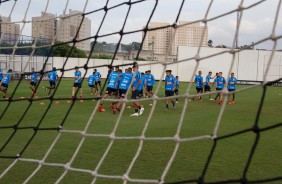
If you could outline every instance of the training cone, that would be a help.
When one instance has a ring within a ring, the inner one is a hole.
[[[23,95],[21,98],[22,99],[24,99]]]
[[[129,109],[132,107],[130,106],[125,107],[128,109]]]
[[[61,102],[57,101],[56,100],[55,104],[59,104]]]
[[[40,105],[44,105],[45,103],[44,102],[40,102]]]
[[[70,101],[67,101],[65,102],[70,103]]]

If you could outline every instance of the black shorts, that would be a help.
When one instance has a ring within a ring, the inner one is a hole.
[[[217,91],[222,91],[224,89],[222,88],[216,88]]]
[[[98,84],[101,85],[101,81],[95,81],[95,85],[97,86]]]
[[[143,96],[144,93],[142,88],[139,94],[139,96]]]
[[[119,92],[119,96],[123,98],[125,98],[125,96],[127,92],[127,90],[125,89],[119,89],[118,92]]]
[[[81,85],[83,84],[79,83],[75,83],[74,82],[73,87],[76,87],[81,88]]]
[[[146,90],[149,92],[152,92],[153,88],[153,86],[147,86]]]
[[[174,91],[165,90],[165,95],[166,97],[173,96],[174,95]]]
[[[118,90],[113,88],[107,88],[105,94],[110,94],[108,95],[117,94]]]
[[[2,85],[1,85],[4,89],[5,90],[9,89],[8,88],[8,84],[2,83]]]
[[[203,88],[196,88],[196,90],[199,94],[200,91],[202,93],[203,92]]]
[[[175,89],[174,92],[176,94],[178,94],[179,90],[177,89]]]
[[[54,87],[53,86],[55,87],[56,86],[56,82],[54,81],[49,81],[50,85],[50,87]]]
[[[89,87],[94,88],[96,86],[94,85],[90,85],[88,84]]]
[[[235,91],[237,89],[228,89],[229,92]]]
[[[31,87],[32,86],[36,86],[36,82],[30,82]]]
[[[131,92],[133,93],[132,94],[131,98],[134,99],[139,99],[140,91],[136,90],[135,90]]]
[[[207,91],[211,91],[211,87],[209,86],[205,86],[204,89],[205,93]]]

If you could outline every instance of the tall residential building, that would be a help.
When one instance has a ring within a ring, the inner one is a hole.
[[[42,12],[41,15],[41,16],[36,17],[32,17],[32,36],[33,38],[37,38],[41,40],[51,42],[53,39],[55,35],[56,31],[56,15],[50,13],[46,13]]]
[[[57,30],[57,40],[63,42],[72,41],[76,35],[77,32],[80,24],[82,20],[82,12],[73,10],[69,10],[69,14],[65,15],[70,17],[63,18],[58,21]],[[75,38],[78,40],[90,37],[91,35],[91,20],[85,17],[81,26],[77,37]],[[91,42],[90,39],[84,41],[76,43],[76,47],[82,50],[86,51],[90,51],[90,46]],[[78,14],[80,15],[73,15]]]
[[[0,33],[1,43],[14,44],[15,44],[20,35],[20,25],[15,23],[11,23],[11,18],[5,17],[0,15]]]
[[[203,26],[199,23],[195,23],[187,25],[186,25],[179,27],[175,30],[174,28],[168,27],[170,28],[160,29],[156,30],[147,32],[147,34],[143,44],[143,50],[151,50],[156,54],[160,54],[177,55],[177,50],[178,46],[198,46],[201,42],[201,38],[204,31],[204,36],[202,44],[202,46],[207,46],[208,36],[208,28],[204,26]],[[169,23],[155,22],[151,22],[149,26],[149,29],[158,27],[167,26],[169,25]],[[177,25],[181,25],[189,23],[188,21],[179,21]]]

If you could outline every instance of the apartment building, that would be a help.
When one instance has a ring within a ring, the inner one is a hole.
[[[0,14],[0,37],[1,41],[0,43],[15,44],[19,37],[20,33],[20,25],[15,23],[11,23],[11,18],[2,16]]]
[[[41,16],[36,17],[32,17],[32,36],[33,38],[37,38],[40,40],[42,40],[50,42],[53,40],[56,32],[56,15],[54,14],[42,12],[41,15]]]
[[[65,15],[65,17],[58,20],[57,25],[57,40],[63,42],[72,41],[75,37],[77,33],[80,24],[82,20],[82,12],[70,9],[68,14]],[[90,37],[91,35],[91,20],[85,17],[82,24],[77,37],[75,38],[78,40]],[[90,47],[91,41],[89,40],[91,39],[80,42],[76,42],[76,47],[82,50],[86,51],[90,51]]]

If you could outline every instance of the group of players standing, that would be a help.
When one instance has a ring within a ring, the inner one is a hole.
[[[103,104],[103,100],[113,95],[119,100],[111,103],[111,107],[114,113],[121,110],[122,103],[122,99],[124,99],[128,93],[128,90],[131,86],[131,99],[137,99],[142,98],[144,94],[143,90],[144,88],[146,97],[151,97],[155,80],[154,76],[149,69],[144,73],[139,73],[137,64],[132,67],[127,68],[124,73],[118,66],[114,67],[109,66],[108,75],[107,77],[108,81],[107,88],[98,108],[99,112],[104,112]],[[215,103],[219,98],[219,104],[222,104],[223,93],[222,92],[226,84],[226,79],[222,76],[222,72],[216,73],[216,75],[212,77],[212,72],[209,72],[204,83],[202,73],[200,70],[196,76],[195,74],[194,82],[196,86],[196,94],[200,94],[204,92],[210,92],[212,87],[211,85],[215,85],[218,92],[214,99],[212,99],[209,93],[209,100],[214,100]],[[176,103],[178,103],[178,98],[173,99],[174,94],[179,95],[179,76],[174,77],[171,70],[166,70],[165,85],[165,110],[169,110],[168,102],[170,98],[174,109],[176,107]],[[91,94],[99,94],[99,90],[102,90],[101,75],[95,68],[93,74],[88,77],[88,84]],[[12,71],[10,68],[7,74],[3,76],[3,70],[0,69],[0,88],[4,93],[3,97],[6,98],[7,90],[12,77]],[[82,74],[76,65],[74,75],[74,83],[72,89],[72,96],[69,98],[74,98],[76,88],[79,88],[80,94],[80,98],[82,98]],[[227,86],[228,91],[232,92],[232,98],[230,101],[229,99],[231,95],[228,95],[229,104],[234,104],[236,86],[237,80],[232,72],[231,75],[228,79]],[[50,96],[52,89],[56,89],[56,83],[58,76],[55,66],[48,75],[50,86],[44,89],[49,90],[48,95]],[[36,93],[36,87],[39,73],[34,71],[34,68],[32,68],[30,87],[34,96]],[[144,111],[144,107],[140,105],[138,101],[133,101],[134,109],[134,113],[130,116],[140,116]],[[202,94],[197,101],[202,102]],[[215,79],[212,84],[211,79]]]

